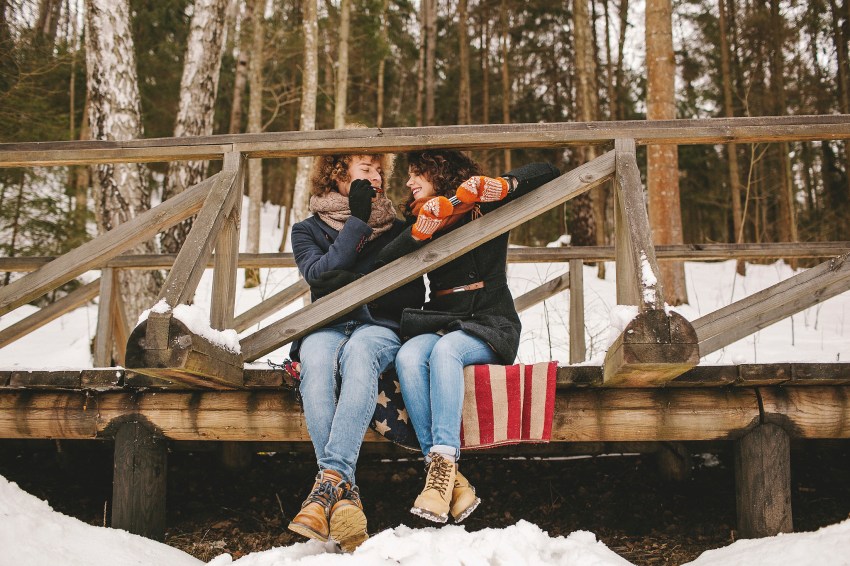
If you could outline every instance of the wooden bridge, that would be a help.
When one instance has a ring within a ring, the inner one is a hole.
[[[613,178],[615,190],[615,243],[614,247],[510,249],[510,262],[569,262],[570,271],[515,299],[519,311],[567,289],[570,294],[570,364],[585,361],[582,262],[616,260],[618,304],[638,305],[639,312],[608,351],[603,366],[572,365],[559,368],[552,451],[579,442],[731,441],[735,442],[739,533],[743,536],[761,536],[791,530],[790,439],[850,438],[850,364],[749,364],[730,366],[699,366],[700,358],[782,319],[850,289],[850,243],[653,246],[635,154],[636,144],[698,144],[850,139],[850,115],[764,118],[435,127],[255,134],[101,142],[0,144],[0,167],[212,159],[223,159],[222,171],[163,203],[58,258],[0,258],[0,271],[30,272],[0,289],[0,317],[90,270],[101,270],[101,277],[0,332],[0,348],[100,295],[93,369],[57,371],[0,371],[0,438],[114,439],[116,452],[111,525],[158,539],[164,534],[166,441],[221,441],[238,452],[236,441],[308,441],[304,420],[294,400],[280,391],[288,386],[282,371],[245,369],[244,362],[255,360],[502,233]],[[210,322],[213,328],[244,331],[309,291],[302,280],[238,316],[235,312],[236,269],[248,267],[294,267],[292,254],[238,254],[239,214],[246,159],[353,152],[397,152],[435,148],[556,147],[613,143],[613,149],[538,189],[242,339],[240,353],[234,353],[188,330],[173,314],[174,307],[191,301],[205,268],[214,269]],[[657,261],[768,258],[822,258],[826,261],[772,287],[690,322],[664,310],[663,288],[641,275],[649,269],[659,281]],[[128,325],[116,278],[122,269],[170,269],[159,298],[167,305],[133,329]],[[124,255],[127,250],[197,213],[192,229],[178,255]],[[121,367],[112,367],[114,351]],[[370,432],[368,442],[382,440]]]

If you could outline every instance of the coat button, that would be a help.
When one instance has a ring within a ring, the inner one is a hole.
[[[477,278],[477,274],[474,272],[469,272],[468,274],[468,278],[471,280],[473,280]]]

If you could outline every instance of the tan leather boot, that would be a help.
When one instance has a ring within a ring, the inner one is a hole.
[[[330,511],[330,538],[339,543],[341,549],[345,552],[352,552],[368,538],[367,529],[367,522],[360,496],[358,487],[348,482],[343,482],[341,486],[341,493],[337,502]]]
[[[287,528],[292,531],[306,537],[324,542],[328,540],[329,534],[329,511],[338,500],[342,478],[341,474],[332,470],[321,470],[317,476],[311,492],[303,503],[301,510],[293,519]]]
[[[475,510],[481,501],[476,495],[475,489],[463,475],[457,469],[450,504],[450,511],[456,523],[460,523]]]
[[[428,466],[425,487],[415,501],[410,513],[414,514],[434,522],[443,523],[447,522],[456,473],[457,465],[438,453],[432,453],[430,462]]]

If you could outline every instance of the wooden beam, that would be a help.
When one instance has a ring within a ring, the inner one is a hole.
[[[569,317],[570,364],[583,362],[586,358],[585,325],[584,291],[583,286],[583,262],[579,260],[570,260],[569,275],[570,298]]]
[[[657,261],[717,261],[737,259],[819,258],[832,257],[850,251],[850,242],[805,242],[801,243],[718,244],[656,245],[655,249]],[[613,246],[582,246],[576,247],[542,248],[509,248],[508,253],[508,263],[545,263],[581,260],[585,262],[615,261],[615,251]],[[139,255],[123,254],[95,267],[107,267],[144,270],[171,269],[177,254],[155,254]],[[292,253],[277,253],[239,254],[238,268],[288,268],[297,267]],[[56,258],[46,256],[10,257],[0,258],[0,272],[32,272]],[[207,264],[208,269],[214,267],[214,256]]]
[[[114,346],[115,349],[116,363],[122,367],[125,363],[126,348],[131,329],[128,321],[123,296],[119,293],[113,293],[113,299],[112,314]]]
[[[618,267],[617,278],[618,304],[637,304],[642,312],[651,309],[661,309],[665,305],[648,215],[635,154],[635,144],[633,139],[616,139],[615,143],[616,163],[615,191],[617,195],[615,202],[618,208],[616,216],[615,237],[618,255],[618,266],[621,258],[628,264],[621,274],[630,279],[620,281],[621,271]],[[621,296],[630,302],[620,302]],[[633,287],[628,292],[626,287]],[[636,298],[639,302],[631,302]]]
[[[736,503],[739,538],[754,538],[772,536],[785,532],[793,532],[791,499],[790,458],[790,441],[788,433],[778,426],[770,424],[762,424],[735,442]]]
[[[173,138],[143,139],[118,142],[93,141],[47,142],[0,144],[0,167],[85,164],[109,162],[152,162],[157,161],[215,159],[232,150],[243,152],[250,158],[306,156],[365,151],[372,153],[395,153],[436,148],[485,149],[536,147],[557,147],[603,143],[619,138],[633,138],[640,144],[708,144],[850,139],[850,115],[823,115],[744,118],[720,118],[691,120],[617,121],[475,125],[408,128],[367,128],[355,130],[319,130],[308,132],[280,132]]]
[[[779,283],[695,320],[692,324],[699,340],[700,355],[705,356],[778,321],[846,291],[850,288],[850,252],[806,270]]]
[[[239,230],[241,218],[241,207],[245,178],[245,158],[239,153],[230,153],[225,156],[224,163],[224,170],[233,171],[236,175],[230,192],[233,196],[233,202],[229,213],[222,227],[215,246],[216,251],[212,290],[212,301],[210,315],[211,327],[221,330],[231,328],[233,324],[236,292],[237,264],[239,249]]]
[[[261,321],[309,292],[310,288],[305,280],[299,278],[299,280],[236,317],[233,322],[233,328],[240,333]]]
[[[224,170],[213,177],[215,180],[199,213],[177,256],[175,263],[162,287],[159,298],[172,307],[191,301],[201,277],[211,256],[213,247],[221,229],[234,205],[237,196],[241,197],[241,193],[234,188],[237,177],[237,170]]]
[[[167,450],[166,440],[158,437],[152,427],[140,421],[135,420],[120,423],[115,438],[111,524],[112,528],[120,529],[155,540],[164,541],[166,521]]]
[[[293,314],[243,339],[241,343],[246,360],[254,360],[299,337],[303,336],[361,305],[425,273],[458,257],[467,251],[556,206],[589,190],[605,181],[613,174],[614,164],[613,152],[609,152],[573,170],[488,214],[437,239],[418,250],[394,262],[323,298]]]
[[[120,294],[120,289],[117,272],[112,268],[103,268],[101,272],[97,325],[94,340],[94,348],[93,363],[95,367],[106,367],[111,366],[114,338],[113,333],[115,326],[112,319],[114,311],[115,296]]]
[[[10,326],[0,330],[0,348],[5,346],[21,338],[65,314],[87,303],[96,297],[100,290],[100,280],[98,279],[76,289],[64,297],[42,308],[25,318]]]
[[[80,246],[25,276],[0,289],[0,316],[23,304],[28,302],[90,270],[142,242],[149,240],[160,231],[187,218],[199,210],[207,196],[207,191],[219,179],[216,175],[172,198],[154,208],[144,212],[100,236]]]
[[[514,306],[517,312],[521,312],[561,292],[570,288],[570,279],[568,274],[562,274],[551,279],[518,297],[514,301]]]

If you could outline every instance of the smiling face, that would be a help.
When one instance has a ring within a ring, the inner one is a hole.
[[[409,179],[406,184],[406,185],[411,191],[413,198],[416,199],[434,196],[436,195],[436,191],[432,182],[423,173],[417,173],[413,168],[409,168]]]
[[[347,172],[348,181],[337,180],[337,185],[339,193],[343,196],[348,196],[351,184],[355,180],[360,179],[364,179],[369,181],[373,187],[380,189],[382,186],[382,171],[380,162],[376,159],[370,156],[354,156],[351,160]]]

